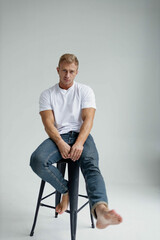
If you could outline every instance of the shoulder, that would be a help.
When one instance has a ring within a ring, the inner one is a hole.
[[[79,95],[81,99],[81,109],[88,108],[95,108],[96,110],[95,96],[93,91],[91,87],[87,85],[79,83],[77,83],[77,87],[79,90]]]
[[[52,95],[54,95],[54,90],[55,92],[56,85],[52,87],[45,90],[40,94],[39,103],[39,112],[47,110],[49,110],[53,109],[52,103],[51,98],[52,100]]]
[[[80,91],[82,95],[84,94],[85,95],[86,94],[93,93],[93,89],[89,86],[81,83],[77,83],[76,81],[76,88]]]
[[[46,97],[44,98],[49,97],[55,92],[56,92],[57,86],[57,85],[57,84],[41,92],[40,97],[41,98],[42,97]]]

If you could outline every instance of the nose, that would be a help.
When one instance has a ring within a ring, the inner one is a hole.
[[[66,77],[69,78],[69,72],[66,72]]]

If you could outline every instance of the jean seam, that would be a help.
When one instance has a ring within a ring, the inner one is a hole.
[[[51,174],[59,185],[64,188],[64,191],[67,191],[69,189],[67,188],[66,187],[66,186],[62,184],[53,172],[47,167],[45,167],[50,174],[51,172]]]
[[[45,162],[45,163],[48,162],[49,158],[55,153],[58,152],[56,151],[58,150],[54,151],[51,153],[50,154],[47,158]]]
[[[44,167],[46,168],[49,173],[51,173],[51,174],[59,185],[64,188],[65,191],[69,190],[67,189],[69,188],[65,188],[67,187],[63,185],[56,176],[49,168],[50,167],[46,166],[48,164],[46,164],[51,156],[58,151],[54,151],[51,153],[50,154],[47,158],[44,163]]]

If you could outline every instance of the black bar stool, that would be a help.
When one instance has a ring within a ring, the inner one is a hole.
[[[57,168],[59,169],[63,176],[64,176],[66,167],[66,162],[68,165],[68,176],[69,184],[68,186],[69,194],[70,210],[66,210],[66,212],[70,214],[70,222],[71,236],[71,240],[75,240],[76,238],[77,218],[77,213],[88,204],[89,204],[88,197],[89,196],[78,194],[79,184],[79,166],[77,162],[74,162],[70,160],[62,160],[57,163]],[[50,208],[55,209],[58,204],[60,203],[61,195],[62,194],[57,191],[55,191],[48,195],[44,197],[42,197],[45,185],[45,181],[41,179],[41,182],[37,204],[34,219],[33,225],[29,236],[33,236],[36,223],[39,210],[39,207],[42,206]],[[49,197],[54,194],[55,194],[55,206],[45,205],[47,204],[42,203],[43,200]],[[78,197],[82,197],[87,199],[87,202],[84,204],[78,209]],[[91,213],[91,209],[90,208],[91,226],[93,228],[95,228],[94,224],[93,217]],[[55,212],[55,217],[57,218],[58,217],[58,213]]]

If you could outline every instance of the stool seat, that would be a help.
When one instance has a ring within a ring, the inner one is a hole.
[[[69,200],[70,210],[66,210],[65,212],[70,214],[70,224],[71,236],[71,240],[75,240],[76,238],[77,218],[77,213],[82,209],[88,204],[89,204],[88,196],[86,195],[82,195],[78,193],[79,189],[79,167],[78,162],[73,162],[72,160],[68,159],[67,160],[63,159],[57,163],[57,167],[64,177],[65,172],[66,168],[66,162],[68,165],[68,182]],[[34,231],[36,224],[37,219],[40,205],[41,206],[50,208],[55,209],[56,207],[60,202],[61,197],[61,193],[55,190],[55,191],[43,197],[43,193],[46,181],[42,180],[41,181],[41,182],[37,204],[33,223],[32,228],[30,233],[30,237],[34,235]],[[54,194],[55,194],[55,206],[48,205],[44,203],[41,202]],[[78,197],[82,197],[87,199],[87,200],[78,210]],[[92,214],[91,215],[91,210],[89,207],[90,211],[91,223],[91,227],[93,228],[95,227]],[[55,210],[55,218],[57,218],[58,214]]]

